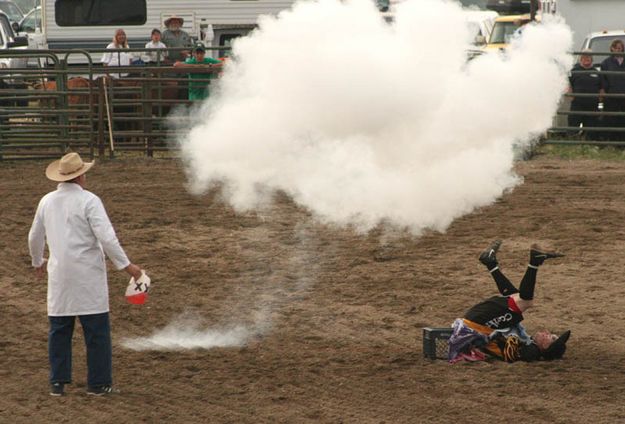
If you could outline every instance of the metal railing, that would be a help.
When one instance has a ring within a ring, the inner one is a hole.
[[[91,60],[94,54],[112,50],[100,49],[94,51],[78,50],[18,50],[0,51],[0,58],[25,59],[36,60],[38,66],[0,68],[0,160],[12,160],[57,157],[70,149],[92,157],[114,157],[117,152],[140,152],[149,157],[175,148],[174,139],[176,132],[167,118],[171,111],[185,108],[194,102],[188,100],[189,80],[188,74],[206,73],[206,78],[192,81],[210,83],[215,69],[175,67],[160,58],[160,51],[153,49],[137,49],[123,50],[138,54],[155,51],[159,54],[157,62],[135,66],[105,68]],[[554,117],[554,124],[540,139],[544,144],[579,144],[625,146],[625,93],[572,93],[563,94],[561,105]],[[597,98],[597,110],[570,110],[570,102],[576,98]],[[607,110],[600,108],[600,100],[622,100],[623,110]],[[570,117],[595,117],[593,125],[571,126],[568,122]],[[621,76],[625,87],[625,73],[592,69],[581,73],[595,73],[599,76]],[[107,77],[109,73],[129,73],[125,78]],[[184,112],[175,115],[177,123],[189,117]],[[76,56],[82,60],[80,64],[70,63]],[[591,55],[605,55],[610,53],[596,52]]]
[[[546,132],[543,142],[545,144],[609,146],[625,146],[625,92],[613,92],[609,89],[604,92],[603,90],[592,93],[571,91],[563,94],[562,100],[554,118],[554,125]],[[592,67],[586,70],[579,70],[571,71],[571,75],[596,75],[600,82],[607,77],[622,79],[622,86],[625,87],[625,72],[600,70],[600,64],[594,63]],[[573,52],[576,58],[582,55],[595,56],[608,56],[612,55],[624,57],[624,53],[596,52],[586,51],[582,52]],[[597,99],[587,104],[575,104],[574,99]],[[604,107],[607,103],[610,107]]]
[[[188,108],[193,102],[188,100],[189,74],[194,73],[193,84],[214,82],[210,75],[218,71],[209,67],[175,67],[165,62],[106,68],[92,62],[93,52],[84,50],[0,50],[0,58],[23,59],[36,59],[37,66],[0,68],[0,160],[13,160],[57,157],[70,149],[87,156],[114,157],[116,153],[125,151],[140,152],[150,158],[155,152],[171,150],[175,133],[167,118],[172,110]],[[81,64],[71,63],[72,56],[81,56]],[[128,73],[127,77],[117,78],[109,73]],[[185,120],[185,113],[176,114],[176,121]],[[153,51],[145,49],[131,49],[138,52]],[[207,78],[197,78],[197,74],[204,74]]]

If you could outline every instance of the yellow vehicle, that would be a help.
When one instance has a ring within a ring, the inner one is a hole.
[[[486,51],[498,49],[505,49],[508,45],[513,37],[520,32],[523,26],[531,22],[530,14],[525,14],[521,15],[509,15],[501,16],[496,19],[489,39],[487,44],[484,48]],[[540,21],[540,16],[536,15],[536,22]]]

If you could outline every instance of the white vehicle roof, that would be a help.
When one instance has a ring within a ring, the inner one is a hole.
[[[618,30],[608,30],[593,32],[588,35],[587,34],[586,40],[590,39],[604,36],[608,37],[621,36],[625,36],[625,29],[622,29]]]
[[[607,31],[593,32],[586,36],[582,45],[582,49],[586,49],[591,48],[598,52],[609,52],[609,45],[613,40],[620,39],[625,43],[625,30],[605,30]]]
[[[582,45],[582,50],[587,49],[591,49],[595,52],[609,52],[612,41],[620,38],[625,44],[625,29],[623,30],[609,30],[590,33],[585,39]],[[597,63],[602,61],[608,56],[604,55],[593,55],[593,61]]]

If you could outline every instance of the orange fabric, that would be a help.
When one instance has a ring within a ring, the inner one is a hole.
[[[489,327],[476,323],[467,319],[463,319],[464,324],[475,331],[479,333],[487,336],[491,334],[494,330]],[[503,353],[496,342],[492,341],[481,348],[491,354],[502,358],[504,357]]]
[[[491,334],[494,330],[487,326],[480,324],[474,322],[463,318],[463,321],[465,325],[481,334],[485,335],[487,336]]]

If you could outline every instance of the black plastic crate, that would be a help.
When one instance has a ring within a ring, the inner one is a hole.
[[[426,358],[435,359],[448,359],[448,341],[452,334],[452,328],[449,327],[441,328],[424,327],[423,332],[423,353]]]

